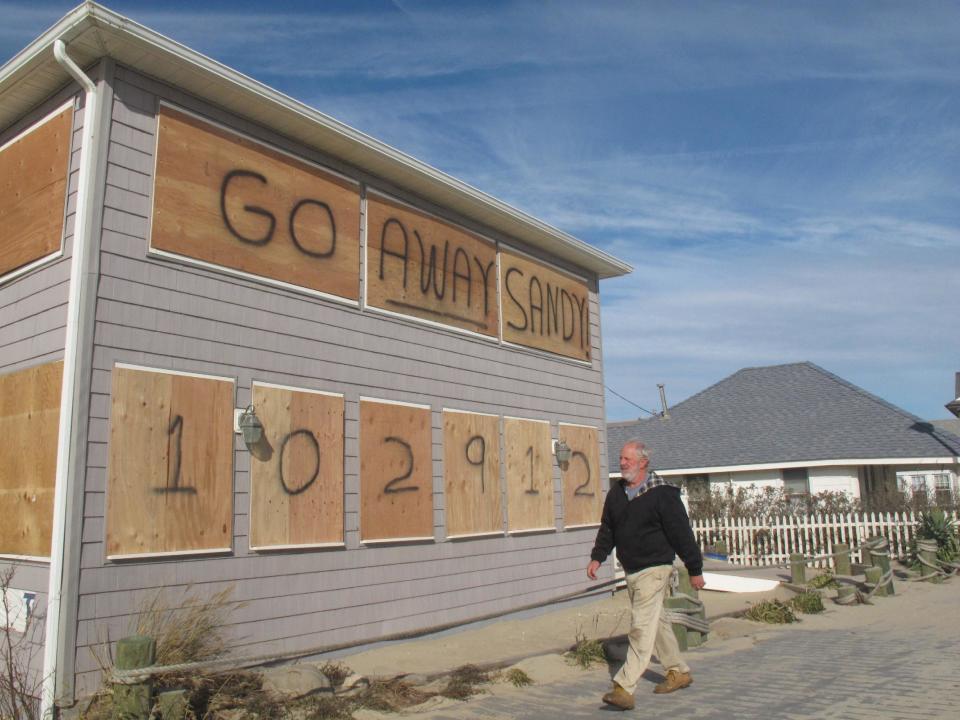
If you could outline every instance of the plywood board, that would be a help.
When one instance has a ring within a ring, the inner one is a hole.
[[[254,275],[356,301],[359,294],[359,250],[360,198],[358,185],[222,128],[166,106],[160,106],[151,247]]]
[[[552,471],[551,435],[549,423],[525,419],[505,418],[504,423],[504,434],[506,477],[508,504],[508,528],[510,532],[543,529],[555,529]]]
[[[444,465],[446,520],[447,537],[489,533],[503,530],[500,476],[499,417],[495,416],[446,410],[443,412],[444,432]]]
[[[504,250],[500,251],[500,289],[502,308],[502,325],[503,339],[508,342],[544,350],[580,360],[591,361],[591,352],[589,309],[589,293],[586,283],[525,256]]]
[[[360,531],[362,541],[422,538],[433,538],[431,411],[425,407],[394,404],[362,399],[360,403],[360,484],[361,488]]]
[[[73,119],[73,107],[66,107],[33,128],[0,150],[0,276],[56,252],[61,248]]]
[[[572,455],[566,469],[561,469],[564,492],[564,525],[568,527],[599,524],[602,509],[603,495],[599,459],[599,437],[597,428],[575,425],[559,424],[559,439],[570,447]]]
[[[494,244],[457,226],[376,194],[369,194],[367,201],[368,232],[366,273],[367,305],[468,330],[495,338],[498,331],[498,314],[496,294],[496,249]]]
[[[264,439],[251,453],[250,545],[254,548],[339,544],[343,543],[343,458],[344,398],[339,395],[328,395],[254,383],[251,402],[264,427]]]
[[[234,384],[232,380],[168,373],[118,366],[113,369],[107,492],[107,556],[178,553],[230,549],[232,540],[233,419]]]
[[[33,557],[49,557],[51,539],[63,362],[58,361],[0,376],[0,499],[0,554]]]

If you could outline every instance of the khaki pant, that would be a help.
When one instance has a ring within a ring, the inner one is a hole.
[[[682,672],[689,672],[689,668],[681,657],[678,643],[671,626],[663,611],[663,601],[669,594],[672,566],[664,565],[646,569],[626,576],[628,594],[631,604],[632,615],[628,649],[625,663],[613,679],[630,694],[635,692],[637,685],[651,658],[651,654],[655,651],[660,662],[666,670],[676,669]]]

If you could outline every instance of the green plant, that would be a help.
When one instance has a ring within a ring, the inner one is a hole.
[[[828,571],[812,578],[807,584],[812,588],[818,589],[831,588],[837,588],[839,585],[832,572]]]
[[[789,601],[789,607],[801,613],[812,614],[823,612],[825,608],[823,604],[821,595],[817,592],[813,590],[808,590],[797,595]]]
[[[767,600],[752,605],[745,613],[745,617],[752,620],[772,624],[783,624],[797,622],[798,619],[789,606],[777,600]]]
[[[569,661],[578,666],[585,669],[596,663],[605,662],[605,656],[601,641],[597,639],[589,639],[579,631],[576,635],[576,640],[574,645],[566,655]]]
[[[534,682],[526,672],[519,668],[511,668],[505,672],[505,679],[516,687],[521,687],[530,685]]]
[[[920,540],[937,541],[937,559],[945,563],[955,562],[960,554],[960,544],[957,529],[942,509],[933,509],[928,511],[920,513],[920,520],[915,534],[910,543],[910,551],[915,569],[919,565],[917,544]]]

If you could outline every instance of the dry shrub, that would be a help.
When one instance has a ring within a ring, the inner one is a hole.
[[[325,662],[320,668],[320,672],[329,679],[333,687],[338,687],[342,685],[344,681],[352,672],[350,668],[338,662]]]
[[[399,678],[387,680],[374,680],[367,689],[355,698],[356,704],[361,707],[384,712],[395,712],[424,702],[431,697],[433,693],[426,693],[417,689],[409,683]]]
[[[476,687],[490,681],[489,673],[474,665],[467,664],[454,670],[440,695],[452,699],[465,700],[472,696],[483,692]]]
[[[26,632],[20,633],[5,623],[0,628],[0,717],[4,720],[36,720],[40,716],[39,699],[43,680],[32,669],[34,657],[43,646],[28,634],[42,627],[41,617],[34,615],[29,620]],[[0,573],[0,601],[5,619],[11,618],[14,610],[10,603],[7,591],[12,588],[15,566],[9,566]]]
[[[162,590],[140,606],[134,629],[135,634],[154,638],[156,642],[156,665],[170,665],[215,659],[225,654],[228,647],[222,631],[226,618],[231,611],[244,605],[230,600],[233,590],[231,585],[205,601],[197,595],[189,592],[179,603],[172,604],[167,601]]]

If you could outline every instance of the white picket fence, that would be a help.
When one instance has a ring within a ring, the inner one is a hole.
[[[762,566],[788,564],[790,553],[801,553],[807,556],[816,556],[832,553],[834,543],[846,543],[851,549],[852,562],[860,562],[860,544],[867,538],[881,536],[889,540],[891,557],[905,556],[909,551],[909,543],[919,522],[919,515],[912,512],[897,513],[856,513],[841,515],[788,516],[773,518],[740,518],[696,519],[691,521],[694,533],[701,547],[708,551],[720,540],[725,542],[730,562],[741,565]],[[832,567],[832,557],[814,562],[816,567]],[[948,518],[957,519],[957,511],[947,511]]]

